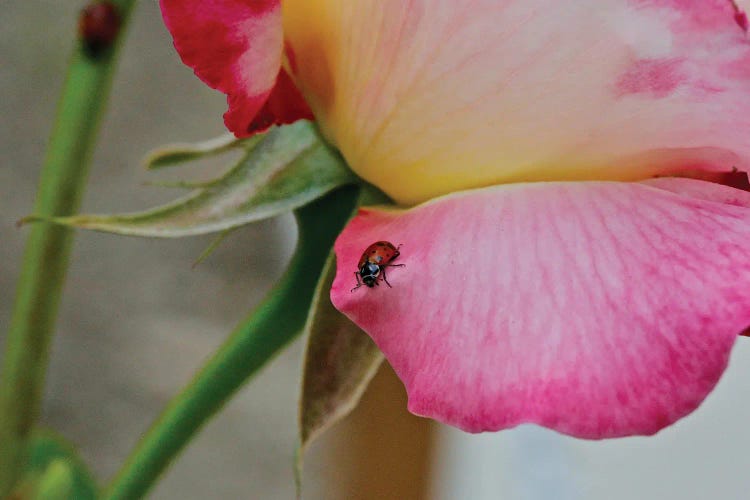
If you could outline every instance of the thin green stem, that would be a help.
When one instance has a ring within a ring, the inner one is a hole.
[[[267,362],[302,331],[322,268],[335,238],[352,213],[356,203],[357,189],[349,187],[338,191],[296,211],[299,232],[297,248],[285,275],[261,304],[233,333],[195,376],[191,382],[171,403],[143,437],[111,484],[104,498],[108,500],[130,500],[142,497],[179,452],[210,417],[215,414],[240,387]]]
[[[72,239],[70,231],[62,227],[49,224],[35,224],[28,239],[10,327],[8,334],[0,387],[0,499],[8,494],[19,477],[25,444],[38,416],[48,360],[48,350],[68,261]],[[108,97],[119,43],[91,57],[79,41],[70,62],[42,172],[34,212],[40,215],[67,215],[75,212],[82,196],[98,126]],[[124,28],[135,0],[116,0]]]

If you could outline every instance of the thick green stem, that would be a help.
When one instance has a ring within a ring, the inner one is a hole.
[[[171,403],[141,440],[108,489],[105,498],[109,500],[128,500],[141,498],[178,453],[210,417],[217,412],[238,389],[269,360],[302,331],[322,268],[336,236],[349,218],[356,203],[357,188],[344,188],[297,211],[298,231],[298,245],[286,274],[256,310],[242,323],[196,375],[191,382]]]
[[[48,358],[48,350],[68,261],[72,238],[69,229],[49,224],[37,224],[32,227],[28,240],[7,342],[0,386],[0,499],[8,494],[19,477],[25,444],[39,412]],[[42,172],[34,212],[40,215],[67,215],[76,212],[83,191],[98,126],[109,92],[118,43],[91,56],[79,41],[70,62]],[[135,0],[118,0],[113,2],[117,5],[124,27]]]

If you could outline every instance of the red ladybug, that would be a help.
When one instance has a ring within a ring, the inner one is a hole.
[[[121,25],[121,17],[116,5],[109,1],[94,1],[80,12],[78,28],[79,35],[89,56],[96,57],[113,44],[119,32]]]
[[[386,278],[385,267],[403,267],[405,264],[392,264],[391,262],[400,255],[399,248],[387,241],[379,241],[370,245],[363,253],[358,264],[358,271],[353,272],[357,280],[357,285],[351,291],[355,290],[364,284],[369,287],[373,287],[379,285],[378,281],[381,276],[383,281],[390,287],[392,287]]]

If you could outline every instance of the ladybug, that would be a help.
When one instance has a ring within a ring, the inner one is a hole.
[[[95,1],[81,11],[79,18],[78,30],[79,36],[83,43],[84,48],[89,56],[96,57],[113,44],[119,32],[122,22],[121,17],[116,5],[109,1]]]
[[[404,264],[391,264],[400,254],[399,250],[401,245],[397,247],[387,241],[379,241],[370,245],[363,253],[358,264],[358,271],[353,272],[357,280],[357,285],[351,290],[352,292],[364,285],[371,288],[379,284],[378,280],[382,275],[382,279],[390,288],[391,286],[386,278],[385,267],[403,267]]]

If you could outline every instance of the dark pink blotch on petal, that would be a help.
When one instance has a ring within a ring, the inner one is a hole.
[[[686,0],[629,0],[630,4],[639,9],[660,9],[676,13],[673,18],[675,32],[683,31],[690,34],[700,31],[708,32],[727,27],[727,20],[731,19],[740,11],[733,0],[702,0],[698,1]]]
[[[641,93],[648,93],[657,98],[665,97],[677,88],[684,81],[685,77],[681,72],[680,66],[683,62],[678,59],[665,59],[663,60],[640,60],[634,63],[620,78],[616,85],[621,95]]]
[[[700,98],[703,94],[716,94],[728,91],[726,78],[738,81],[748,77],[733,69],[742,63],[737,59],[745,57],[734,50],[726,50],[724,55],[718,47],[701,46],[699,42],[701,33],[707,34],[706,39],[715,44],[723,43],[734,38],[744,38],[738,27],[747,32],[747,26],[742,24],[743,14],[731,0],[706,0],[701,3],[678,0],[630,0],[637,8],[662,10],[670,21],[670,32],[668,42],[670,46],[681,47],[687,56],[680,58],[669,56],[661,58],[635,58],[628,68],[621,74],[616,84],[618,96],[645,93],[655,98],[664,98],[675,92],[688,92],[689,96]],[[718,67],[725,66],[728,70],[705,71],[705,66],[697,63],[700,59],[699,54],[711,54],[712,63]],[[724,32],[724,37],[716,37],[716,32]],[[725,56],[727,62],[721,62]]]
[[[747,32],[750,26],[747,15],[739,4],[735,1],[733,5],[735,9],[735,20],[740,27]]]
[[[746,31],[747,31],[749,26],[748,19],[746,13],[738,10],[738,11],[735,15],[735,19],[737,23],[740,27]]]
[[[311,114],[299,93],[284,72],[280,72],[283,47],[283,35],[280,0],[159,0],[166,25],[174,39],[174,44],[184,63],[193,69],[198,77],[210,86],[226,94],[229,109],[223,117],[227,128],[239,137],[251,135],[275,123],[289,123],[298,119],[309,118]],[[278,97],[288,97],[286,102]]]
[[[681,177],[706,181],[731,187],[741,190],[750,192],[750,180],[746,171],[733,170],[721,172],[715,172],[697,169],[695,170],[685,170],[676,173],[675,177]]]
[[[694,410],[714,387],[726,367],[734,340],[750,323],[750,193],[700,180],[667,178],[639,183],[590,182],[514,184],[458,193],[404,211],[364,209],[353,219],[335,243],[338,273],[330,295],[335,306],[371,335],[407,387],[410,410],[473,432],[504,429],[523,423],[536,423],[570,435],[591,439],[654,433]],[[402,245],[399,260],[405,267],[387,269],[392,287],[359,288],[353,292],[355,267],[363,249],[378,239]]]

